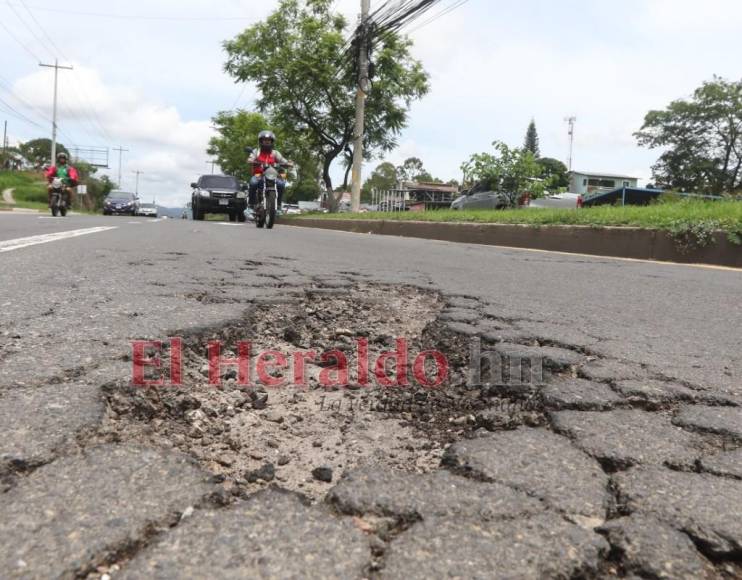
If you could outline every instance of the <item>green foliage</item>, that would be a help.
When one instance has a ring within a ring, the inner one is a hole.
[[[333,191],[330,169],[339,156],[347,162],[352,156],[351,144],[354,131],[356,80],[353,70],[344,64],[345,37],[348,33],[346,19],[332,10],[332,0],[281,0],[277,9],[264,20],[250,27],[234,39],[224,43],[227,54],[225,70],[240,82],[254,82],[260,93],[258,109],[272,119],[280,121],[290,133],[283,137],[289,142],[295,133],[321,156],[321,174],[327,191]],[[372,57],[375,67],[375,77],[367,99],[364,144],[365,159],[370,159],[380,151],[389,151],[395,147],[397,137],[406,124],[411,103],[428,92],[428,78],[421,64],[410,55],[411,41],[394,34],[388,34],[381,39]]]
[[[368,213],[362,214],[341,214],[342,219],[386,219],[443,222],[460,222],[541,225],[576,225],[600,227],[605,226],[625,226],[670,231],[680,247],[688,248],[706,245],[713,241],[713,232],[724,231],[730,241],[742,245],[742,201],[707,201],[683,199],[679,202],[670,202],[646,206],[603,206],[578,209],[520,209],[498,210],[469,210],[465,211],[445,210],[422,212]]]
[[[211,138],[206,153],[214,158],[225,174],[232,175],[243,181],[248,181],[252,173],[252,169],[246,162],[248,154],[244,152],[246,147],[256,148],[258,146],[257,139],[259,132],[265,129],[274,130],[262,114],[240,110],[235,111],[222,111],[212,118],[212,123],[218,134]],[[277,149],[282,151],[280,138],[277,134]]]
[[[402,165],[396,168],[397,180],[400,181],[428,181],[431,176],[424,168],[423,162],[418,157],[412,157],[405,160]]]
[[[279,122],[272,123],[259,113],[238,110],[220,112],[211,120],[218,134],[210,140],[207,153],[214,157],[224,173],[235,176],[242,181],[247,182],[252,174],[252,167],[246,163],[248,155],[245,151],[246,147],[258,148],[257,136],[261,130],[272,130],[276,135],[276,149],[296,164],[285,197],[285,201],[315,200],[320,194],[318,169],[319,160],[307,140],[299,133],[288,129]]]
[[[384,162],[379,164],[364,183],[362,190],[364,197],[368,197],[374,189],[383,191],[395,189],[397,181],[397,169],[391,162]]]
[[[717,76],[711,81],[705,83],[695,91],[691,100],[675,100],[664,110],[650,111],[646,116],[641,130],[635,134],[640,145],[666,149],[653,168],[654,178],[662,185],[680,190],[716,194],[742,192],[742,82],[729,82]]]
[[[51,156],[51,139],[45,138],[38,138],[19,145],[19,151],[28,162],[37,170],[49,165]],[[58,142],[56,148],[57,153],[64,152],[69,155],[69,152],[65,146]]]
[[[535,158],[540,158],[539,141],[538,133],[536,127],[535,120],[532,119],[528,127],[525,139],[523,148],[527,151],[531,152]]]
[[[541,167],[540,177],[544,180],[544,186],[547,191],[553,192],[557,192],[569,187],[569,174],[567,166],[562,162],[556,159],[550,158],[538,158],[538,163]]]
[[[511,205],[515,205],[517,201],[524,193],[529,192],[534,198],[542,195],[544,191],[544,185],[540,177],[542,169],[531,151],[521,148],[510,148],[503,142],[496,141],[492,143],[496,150],[496,154],[482,153],[472,155],[469,161],[464,163],[461,168],[465,172],[468,181],[479,183],[488,189],[504,193],[509,197]]]
[[[19,207],[25,207],[38,208],[42,204],[46,205],[47,201],[47,191],[44,179],[43,174],[35,172],[12,172],[0,171],[0,192],[5,189],[14,188],[13,196]]]

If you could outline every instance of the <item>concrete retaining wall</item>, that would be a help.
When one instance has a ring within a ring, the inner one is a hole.
[[[742,268],[742,246],[731,243],[724,232],[714,234],[714,242],[705,247],[682,251],[671,234],[665,231],[615,227],[597,228],[581,226],[536,226],[461,223],[443,223],[387,220],[345,220],[299,218],[285,221],[284,225],[335,230],[348,232],[409,237],[454,242],[534,249],[615,257],[686,263],[697,263]]]

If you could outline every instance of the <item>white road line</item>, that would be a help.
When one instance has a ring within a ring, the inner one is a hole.
[[[221,222],[217,222],[216,221],[217,225],[226,226],[231,226],[244,227],[244,224],[238,223],[229,223]]]
[[[118,229],[115,227],[97,227],[91,228],[40,235],[3,241],[0,241],[0,253],[15,250],[34,245],[42,244],[80,236],[108,231]]]

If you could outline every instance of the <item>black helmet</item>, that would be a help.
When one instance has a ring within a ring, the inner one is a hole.
[[[275,136],[273,132],[268,130],[264,130],[259,133],[258,140],[259,144],[262,145],[263,140],[265,140],[270,139],[272,143],[270,144],[275,144]]]
[[[66,161],[68,160],[68,155],[64,152],[59,152],[56,157],[57,160],[60,161],[63,159]]]

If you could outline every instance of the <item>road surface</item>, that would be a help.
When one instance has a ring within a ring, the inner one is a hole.
[[[368,578],[602,576],[735,577],[742,550],[742,271],[583,257],[278,226],[265,232],[251,225],[119,217],[0,215],[0,577],[305,577]],[[356,369],[359,341],[370,345],[372,359],[398,348],[404,338],[413,357],[435,349],[444,356],[448,376],[439,388],[366,386],[337,370],[338,360],[307,362],[305,387],[286,384],[297,377],[296,353],[343,351]],[[207,343],[221,340],[224,358],[236,357],[237,340],[250,341],[254,353],[276,350],[289,358],[264,375],[282,385],[242,387],[235,367],[224,363],[217,371],[218,386],[210,385]],[[146,367],[147,380],[171,368],[174,337],[181,338],[181,386],[134,386],[132,341],[164,341],[162,369]],[[484,362],[479,382],[471,378],[471,349],[503,362],[503,378]],[[544,368],[543,380],[514,380],[512,362]]]

